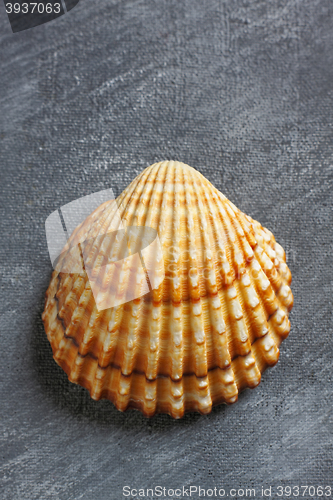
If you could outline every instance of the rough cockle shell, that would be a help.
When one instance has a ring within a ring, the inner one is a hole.
[[[235,402],[241,389],[258,386],[263,371],[278,361],[280,344],[290,331],[288,313],[294,304],[290,288],[291,274],[285,262],[285,253],[270,231],[240,211],[201,174],[183,163],[168,161],[152,165],[142,172],[117,199],[118,210],[123,226],[147,226],[157,230],[162,248],[165,277],[159,287],[142,297],[101,311],[97,309],[86,273],[68,274],[54,270],[46,296],[43,322],[56,362],[64,369],[70,380],[87,388],[93,399],[109,398],[120,411],[135,407],[149,417],[161,411],[179,419],[187,411],[210,412],[213,404]],[[79,237],[95,238],[100,227],[108,227],[114,216],[114,204],[105,203],[79,226],[72,236],[73,240]]]

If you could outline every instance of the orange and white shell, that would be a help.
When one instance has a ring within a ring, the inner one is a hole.
[[[164,276],[159,285],[142,296],[106,309],[97,308],[87,273],[65,273],[56,268],[47,291],[43,319],[45,330],[52,347],[54,358],[67,374],[70,380],[87,388],[93,399],[109,398],[120,411],[135,407],[148,416],[162,412],[179,419],[188,411],[210,412],[213,405],[221,403],[234,404],[241,389],[257,387],[264,370],[278,361],[280,344],[290,331],[288,316],[293,304],[293,296],[290,288],[291,274],[286,264],[285,253],[271,232],[239,210],[204,177],[196,170],[182,163],[166,161],[149,166],[133,181],[117,199],[117,215],[114,202],[105,203],[78,227],[71,238],[95,238],[101,226],[106,233],[115,217],[120,216],[122,227],[145,226],[157,230],[163,256]],[[96,260],[104,253],[95,246]],[[107,251],[117,255],[115,243]],[[113,289],[119,286],[114,274]]]

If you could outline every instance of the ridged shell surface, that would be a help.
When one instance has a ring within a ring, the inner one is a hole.
[[[294,304],[290,288],[291,274],[286,264],[285,253],[271,232],[239,210],[205,178],[196,170],[182,163],[167,161],[152,165],[142,172],[117,199],[117,211],[123,226],[146,226],[157,230],[163,254],[164,278],[158,287],[141,297],[101,311],[97,309],[87,273],[65,273],[55,269],[46,296],[43,322],[56,362],[64,369],[70,380],[87,388],[93,399],[108,398],[118,409],[137,408],[149,417],[161,411],[179,419],[187,411],[210,412],[213,404],[234,403],[242,389],[259,385],[262,371],[278,362],[280,344],[290,331],[288,313]],[[95,238],[102,227],[106,232],[115,218],[115,203],[105,203],[77,228],[71,238]],[[116,245],[106,251],[117,253]],[[103,252],[97,248],[96,259]]]

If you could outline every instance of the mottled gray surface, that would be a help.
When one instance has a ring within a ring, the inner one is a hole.
[[[70,13],[49,24],[13,36],[2,5],[0,11],[1,256],[1,313],[1,410],[0,499],[121,500],[125,484],[138,487],[198,485],[205,487],[256,487],[259,497],[261,485],[324,485],[332,483],[332,322],[333,46],[333,8],[331,0],[263,1],[169,0],[82,0]],[[291,315],[292,329],[289,337],[282,345],[279,363],[265,374],[258,389],[244,392],[235,406],[217,406],[208,417],[189,413],[181,422],[164,415],[148,420],[133,410],[121,415],[109,401],[93,402],[85,390],[70,383],[55,363],[41,321],[44,297],[51,271],[44,230],[44,220],[55,208],[84,195],[111,186],[117,194],[146,166],[163,159],[179,159],[198,169],[241,209],[271,229],[286,250],[293,275],[294,308]]]

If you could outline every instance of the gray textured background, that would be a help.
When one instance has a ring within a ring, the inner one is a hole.
[[[257,487],[258,496],[261,485],[332,484],[333,423],[332,418],[332,297],[333,79],[333,5],[330,0],[264,1],[169,0],[84,0],[64,17],[32,30],[13,35],[2,3],[0,7],[0,97],[1,239],[0,260],[1,286],[0,305],[1,331],[0,394],[1,458],[0,499],[121,500],[124,484],[139,487],[197,485],[204,487]],[[40,320],[51,271],[43,223],[53,210],[74,199],[111,186],[117,195],[145,166],[163,159],[179,159],[198,169],[237,206],[269,228],[286,250],[293,275],[292,289],[295,297],[290,337],[282,344],[279,363],[264,375],[259,388],[242,393],[236,406],[217,406],[208,417],[189,413],[181,422],[164,415],[148,420],[136,412],[118,413],[109,401],[93,402],[85,390],[68,382],[62,370],[55,364]]]

